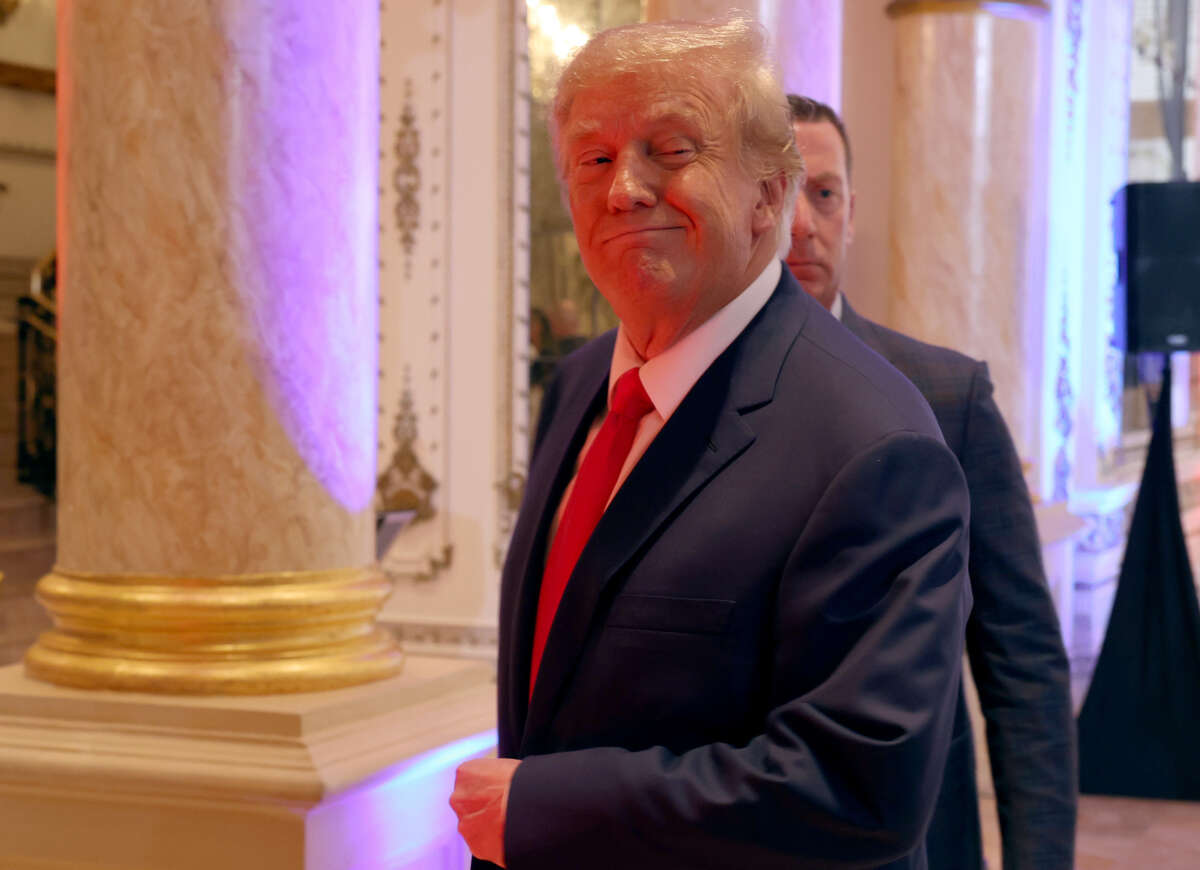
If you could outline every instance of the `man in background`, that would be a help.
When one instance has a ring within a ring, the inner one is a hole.
[[[925,344],[871,322],[857,314],[841,294],[853,226],[855,196],[850,180],[850,149],[844,125],[832,107],[792,94],[789,98],[797,144],[807,166],[806,207],[796,210],[787,265],[806,291],[839,318],[846,327],[905,374],[929,401],[946,441],[963,466],[971,498],[969,576],[975,604],[966,630],[969,660],[987,725],[987,738],[1003,841],[1005,870],[1070,870],[1073,866],[1077,775],[1068,665],[1054,608],[1043,572],[1033,511],[1012,440],[994,401],[986,364],[941,347]],[[964,696],[960,693],[949,760],[927,840],[930,870],[972,870],[983,865],[971,728]]]
[[[969,601],[965,575],[967,494],[960,470],[918,391],[804,293],[782,264],[801,171],[786,99],[771,70],[765,31],[743,18],[720,22],[647,24],[605,31],[592,38],[563,72],[554,102],[552,137],[584,265],[621,324],[564,359],[546,393],[526,490],[501,580],[498,671],[499,757],[461,765],[451,802],[473,855],[515,870],[607,870],[861,868],[925,870],[924,838],[949,744]]]

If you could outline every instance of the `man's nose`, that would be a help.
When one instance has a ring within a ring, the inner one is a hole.
[[[656,203],[657,199],[654,189],[653,172],[646,157],[630,148],[616,154],[613,176],[608,199],[609,210],[613,212],[628,211],[640,206],[651,207]]]
[[[797,197],[791,229],[791,235],[793,239],[804,239],[815,235],[815,224],[813,211],[803,188]]]

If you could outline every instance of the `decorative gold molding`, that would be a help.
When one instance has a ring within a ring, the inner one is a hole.
[[[391,587],[385,576],[373,566],[329,571],[210,576],[103,574],[55,569],[38,583],[36,597],[52,616],[56,628],[42,634],[24,658],[28,675],[47,682],[80,688],[174,694],[219,694],[252,695],[317,691],[370,682],[399,673],[404,659],[389,632],[375,625],[375,618]]]
[[[15,159],[21,159],[39,163],[54,165],[56,161],[56,151],[52,148],[46,148],[18,143],[0,142],[0,157]]]
[[[0,86],[53,95],[56,93],[56,74],[55,70],[16,64],[0,60]]]
[[[432,501],[433,493],[438,489],[438,482],[421,464],[416,452],[417,430],[417,417],[414,409],[411,389],[406,383],[394,423],[393,430],[396,446],[389,464],[378,477],[376,489],[379,495],[379,509],[383,511],[415,511],[414,523],[431,518],[437,513]],[[407,369],[404,377],[408,380]]]
[[[416,117],[412,104],[413,89],[411,78],[406,78],[405,83],[405,97],[395,138],[394,151],[397,162],[393,175],[393,183],[397,196],[395,211],[396,224],[405,254],[405,278],[411,278],[411,260],[416,240],[416,231],[420,223],[420,203],[418,197],[421,177],[417,159],[420,153],[420,133],[416,125]]]
[[[893,0],[886,8],[887,17],[894,18],[916,14],[991,12],[995,14],[1020,14],[1024,15],[1048,13],[1051,6],[1044,0]]]
[[[412,655],[451,655],[466,658],[494,660],[498,642],[498,632],[495,624],[489,622],[467,623],[460,621],[445,621],[433,619],[407,619],[387,625]]]
[[[444,544],[440,555],[432,553],[426,557],[426,567],[411,575],[411,579],[418,582],[424,582],[432,580],[439,574],[450,567],[453,562],[454,550],[453,543]]]

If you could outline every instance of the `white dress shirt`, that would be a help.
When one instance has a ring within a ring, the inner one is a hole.
[[[629,369],[640,365],[642,382],[654,408],[642,418],[631,448],[609,499],[609,503],[653,440],[698,380],[722,352],[727,349],[765,305],[780,280],[782,261],[773,258],[767,266],[746,289],[682,339],[649,361],[643,360],[629,341],[623,326],[619,326],[610,367],[608,394],[609,404],[617,379]],[[552,541],[563,509],[569,498],[580,466],[607,414],[607,404],[605,412],[594,421],[576,463],[574,474],[557,509],[549,540]]]

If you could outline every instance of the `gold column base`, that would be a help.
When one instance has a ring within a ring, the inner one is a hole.
[[[391,585],[375,566],[359,569],[204,577],[99,574],[56,570],[39,580],[36,596],[54,619],[56,628],[42,634],[24,659],[30,677],[65,686],[169,694],[223,694],[252,695],[320,691],[392,677],[402,669],[403,655],[393,636],[373,623]]]

